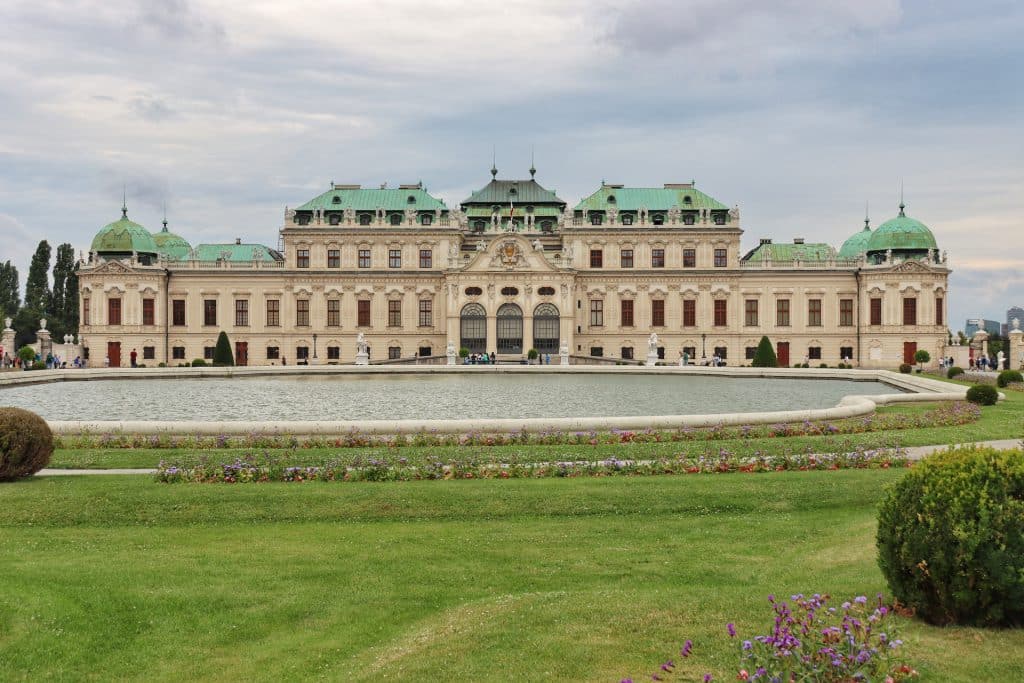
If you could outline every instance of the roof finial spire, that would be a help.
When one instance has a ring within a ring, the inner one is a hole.
[[[162,222],[163,228],[162,232],[168,232],[168,225],[166,207],[166,200],[163,203],[163,218]]]
[[[905,216],[904,208],[905,210],[904,195],[903,179],[901,177],[900,190],[900,202],[899,207],[900,211],[899,216]]]
[[[122,213],[122,217],[127,219],[126,196],[126,184],[123,184],[123,192]]]
[[[492,145],[492,166],[490,171],[492,176],[492,179],[496,179],[497,172],[496,163],[496,147]]]
[[[534,160],[534,148],[535,147],[531,146],[531,165],[529,171],[532,180],[534,178],[536,171]]]
[[[868,231],[870,230],[869,219],[869,203],[867,200],[865,203],[865,211],[864,230]]]

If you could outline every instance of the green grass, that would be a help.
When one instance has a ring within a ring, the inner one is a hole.
[[[330,461],[347,462],[355,458],[380,457],[448,461],[454,459],[474,458],[485,461],[526,462],[586,459],[599,460],[613,456],[622,459],[656,458],[723,449],[741,453],[757,451],[776,452],[780,449],[789,449],[794,452],[834,452],[861,444],[870,448],[893,446],[914,446],[1024,437],[1024,392],[1006,391],[1007,399],[994,406],[982,408],[982,419],[967,425],[884,431],[854,435],[743,439],[726,439],[711,441],[611,444],[592,446],[559,445],[555,446],[521,445],[486,447],[389,447],[296,449],[255,449],[260,453],[265,452],[289,465],[315,465]],[[162,460],[188,465],[203,457],[226,462],[253,452],[253,449],[181,449],[70,448],[56,450],[50,466],[56,468],[139,468],[154,467]],[[896,413],[918,414],[935,408],[937,404],[904,404],[879,409],[879,414]]]
[[[686,664],[692,680],[707,670],[728,681],[736,653],[724,637],[724,622],[733,620],[744,635],[768,627],[767,593],[826,592],[843,597],[885,590],[874,551],[875,508],[884,486],[902,475],[894,470],[682,477],[433,482],[370,484],[158,485],[147,477],[49,477],[0,486],[0,679],[269,680],[568,680],[611,681],[649,674],[687,638],[695,639],[695,654]],[[908,621],[904,627],[910,659],[928,681],[1024,680],[1024,632],[933,628]]]

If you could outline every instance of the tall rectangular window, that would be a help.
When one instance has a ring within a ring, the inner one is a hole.
[[[904,297],[903,302],[903,325],[917,325],[917,301],[916,297]]]
[[[779,299],[777,302],[777,314],[776,327],[786,327],[790,326],[790,300],[786,299]]]
[[[853,326],[854,322],[853,299],[840,299],[839,320],[839,325],[846,327]]]
[[[82,306],[81,325],[90,325],[90,298],[82,298]]]
[[[652,326],[661,327],[665,325],[665,321],[664,300],[660,299],[651,300],[652,322]]]
[[[716,248],[714,251],[714,267],[727,267],[727,250],[723,248]]]
[[[121,298],[112,298],[108,300],[108,325],[121,325]]]
[[[870,301],[870,325],[882,325],[882,298],[872,298]]]
[[[691,299],[683,300],[683,327],[696,327],[696,301]]]
[[[419,267],[427,269],[432,268],[432,249],[420,249],[419,254]]]
[[[328,268],[340,268],[340,249],[329,249],[327,252],[327,264]]]
[[[310,301],[307,299],[298,299],[296,302],[296,326],[305,327],[310,325]]]
[[[296,254],[296,268],[309,268],[310,264],[310,252],[308,248],[306,249],[297,249]]]
[[[358,268],[371,268],[371,253],[370,249],[358,249]]]
[[[327,327],[340,327],[340,299],[329,299],[327,302]]]
[[[363,327],[368,327],[371,323],[371,317],[370,300],[362,299],[357,301],[357,325]]]
[[[696,250],[692,248],[683,249],[683,268],[696,268]]]
[[[654,248],[651,252],[651,268],[664,268],[665,264],[665,253],[663,248]]]
[[[603,326],[603,300],[599,299],[592,299],[590,302],[590,326]]]
[[[634,257],[632,249],[622,249],[620,253],[620,267],[625,269],[634,267]]]
[[[389,252],[389,268],[401,268],[401,250],[397,249],[390,249]]]
[[[266,302],[266,325],[272,327],[280,326],[280,300],[274,299],[268,299]]]
[[[246,299],[235,299],[235,326],[239,326],[244,327],[249,325],[249,301]]]
[[[419,327],[432,327],[432,300],[426,299],[419,300]]]
[[[155,325],[155,300],[151,298],[144,298],[142,301],[142,325]]]
[[[603,251],[600,249],[590,249],[590,267],[595,268],[601,268],[603,263]]]
[[[758,300],[754,299],[745,300],[745,318],[744,322],[745,326],[755,327],[758,326]]]
[[[172,324],[175,326],[184,326],[186,323],[186,302],[182,299],[176,299],[172,301]]]
[[[186,355],[185,351],[186,351],[185,347],[181,346],[172,347],[172,359],[179,360],[185,359]]]
[[[634,324],[634,301],[629,299],[620,301],[621,309],[620,326],[625,327],[632,327]]]
[[[388,300],[388,327],[399,327],[402,325],[401,314],[402,304],[401,300]]]
[[[935,325],[944,325],[944,299],[941,297],[935,297]]]
[[[713,325],[719,327],[723,327],[727,325],[727,300],[723,299],[716,299],[714,302],[714,314]]]
[[[401,347],[388,347],[388,358],[392,360],[399,359],[401,358]]]
[[[204,302],[204,326],[217,326],[217,299],[206,299]]]
[[[822,299],[808,299],[808,326],[822,326]]]
[[[280,351],[278,346],[267,346],[266,349],[266,358],[269,360],[274,360],[279,359],[280,355]]]

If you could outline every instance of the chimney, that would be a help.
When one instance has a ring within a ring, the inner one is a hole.
[[[760,238],[760,245],[768,245],[772,244],[772,238]]]
[[[798,238],[794,238],[793,243],[797,245],[802,245],[805,243],[805,239],[801,237],[796,237]]]
[[[240,245],[241,243],[241,238],[236,238],[235,243],[236,245]]]

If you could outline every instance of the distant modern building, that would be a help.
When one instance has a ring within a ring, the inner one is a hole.
[[[913,360],[918,348],[940,357],[947,337],[948,266],[930,230],[903,210],[873,231],[866,223],[839,248],[799,238],[786,244],[766,238],[743,254],[739,211],[686,183],[650,188],[604,184],[574,206],[539,184],[531,167],[529,179],[493,179],[454,208],[416,184],[377,189],[339,183],[285,214],[277,248],[246,242],[193,245],[165,228],[153,234],[124,215],[95,234],[89,256],[80,266],[81,337],[92,365],[120,365],[133,348],[146,364],[183,364],[194,358],[211,358],[219,331],[229,334],[238,364],[352,363],[360,335],[371,348],[373,361],[443,355],[449,342],[472,353],[496,352],[501,361],[518,362],[531,349],[557,357],[563,347],[579,358],[644,359],[655,332],[658,355],[673,364],[685,355],[696,362],[716,356],[733,365],[749,364],[763,334],[769,337],[783,365],[850,362],[863,367],[890,367]]]
[[[1006,316],[1005,327],[1009,330],[1012,326],[1012,321],[1017,318],[1023,326],[1024,324],[1024,307],[1018,306],[1013,306],[1007,309]]]
[[[968,318],[965,323],[964,333],[968,337],[972,337],[979,329],[983,329],[990,335],[1002,335],[1002,327],[1000,321],[989,320],[981,318]]]

